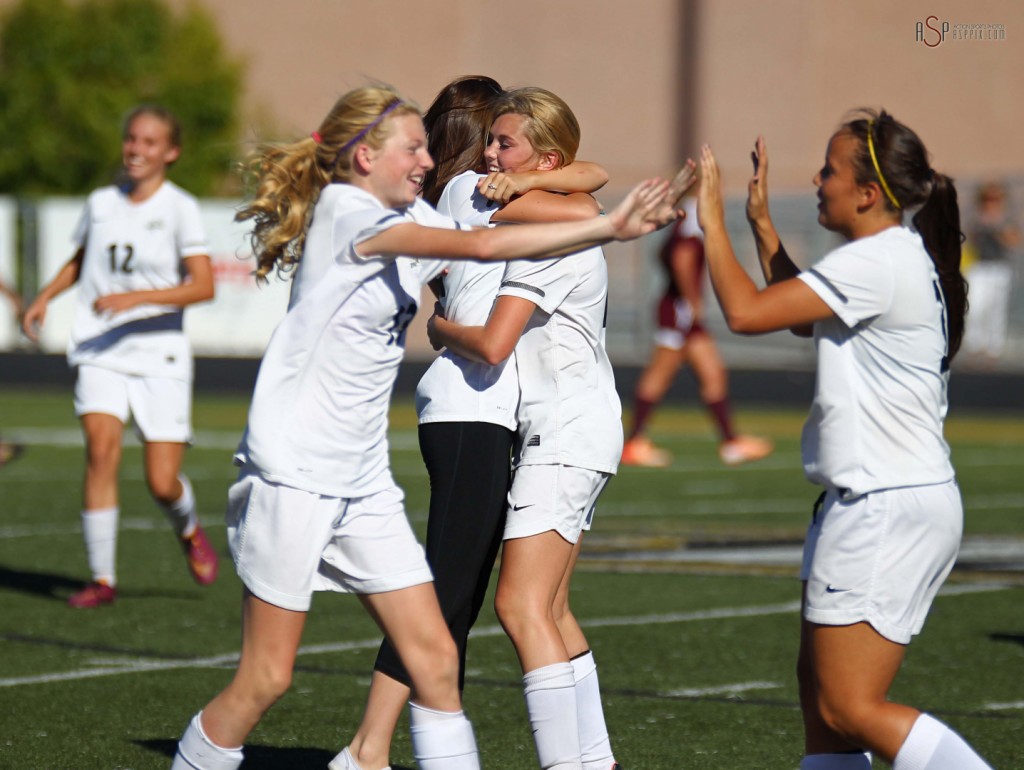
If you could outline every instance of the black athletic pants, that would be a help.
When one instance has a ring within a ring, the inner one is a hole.
[[[419,426],[420,449],[429,474],[430,498],[426,545],[426,556],[434,575],[434,584],[442,611],[459,651],[460,660],[459,687],[464,687],[466,644],[469,632],[481,609],[503,533],[510,480],[510,455],[515,433],[502,426],[481,422],[423,424]],[[394,649],[386,638],[375,661],[375,669],[407,685],[411,682]]]

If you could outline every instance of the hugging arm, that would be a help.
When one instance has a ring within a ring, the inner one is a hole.
[[[541,171],[530,171],[517,173],[491,172],[479,180],[476,188],[485,198],[505,204],[517,197],[532,191],[543,190],[562,193],[593,193],[605,185],[609,178],[607,173],[599,164],[583,161],[575,161],[570,164],[557,169]]]
[[[537,306],[524,298],[512,296],[499,296],[485,326],[465,326],[449,321],[435,307],[435,313],[428,321],[428,336],[435,351],[445,347],[464,358],[492,365],[498,364],[509,358]]]

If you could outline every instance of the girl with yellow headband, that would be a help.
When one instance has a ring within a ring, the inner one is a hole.
[[[756,141],[756,170],[749,184],[747,209],[767,287],[760,290],[737,262],[725,227],[719,171],[710,147],[702,149],[699,212],[712,284],[731,330],[748,335],[787,329],[814,339],[819,360],[815,398],[802,435],[803,466],[809,480],[822,486],[804,547],[802,621],[798,674],[805,731],[805,753],[800,770],[870,770],[872,753],[899,770],[978,770],[989,767],[959,735],[933,717],[886,698],[912,637],[920,632],[934,596],[952,568],[962,535],[963,506],[943,434],[950,361],[960,346],[966,309],[966,285],[960,273],[961,243],[957,195],[951,179],[930,169],[926,148],[914,132],[885,113],[863,112],[840,126],[829,141],[824,165],[817,175],[819,223],[847,241],[803,272],[789,259],[769,214],[767,198],[767,149],[762,137]],[[905,225],[904,212],[915,212]]]

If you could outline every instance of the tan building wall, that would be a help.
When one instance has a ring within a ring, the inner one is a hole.
[[[372,78],[389,82],[425,106],[444,82],[463,74],[489,74],[507,86],[539,84],[560,94],[575,108],[584,129],[582,155],[606,164],[616,182],[626,183],[652,173],[664,173],[698,142],[710,141],[720,156],[730,189],[744,189],[749,145],[758,132],[769,137],[776,188],[804,188],[820,163],[828,135],[850,107],[881,104],[920,132],[941,168],[963,177],[1024,173],[1024,144],[1016,140],[1024,118],[1024,4],[1007,0],[933,0],[895,3],[890,0],[779,0],[770,4],[748,0],[639,0],[629,3],[600,0],[521,0],[505,4],[475,0],[289,0],[200,0],[218,20],[230,50],[248,62],[247,101],[251,115],[265,114],[288,134],[312,130],[339,94]],[[952,40],[954,24],[1002,23],[1005,40]],[[927,43],[935,43],[943,21],[950,24],[950,35],[936,48],[915,40],[915,24],[937,17],[922,28]]]
[[[757,132],[769,137],[775,187],[804,189],[822,157],[827,137],[849,107],[880,104],[917,129],[933,152],[937,166],[961,177],[1024,173],[1024,144],[1017,140],[1024,121],[1024,4],[1013,0],[858,0],[777,0],[771,4],[749,0],[520,0],[506,4],[476,0],[167,0],[175,8],[196,1],[217,19],[229,51],[246,63],[245,100],[250,126],[270,121],[285,136],[312,130],[340,93],[373,79],[391,83],[425,107],[442,84],[460,74],[489,74],[506,85],[542,85],[562,95],[575,108],[584,129],[582,155],[605,164],[619,187],[653,173],[665,173],[699,142],[710,141],[719,153],[730,190],[742,191],[747,173],[746,154]],[[1000,23],[1006,32],[1004,40],[954,40],[957,24]],[[915,25],[935,16],[923,29],[927,43],[935,43],[942,23],[951,25],[946,40],[934,48],[915,40]],[[16,0],[0,0],[1,10]]]

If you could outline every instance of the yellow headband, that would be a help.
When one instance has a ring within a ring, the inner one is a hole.
[[[897,210],[902,209],[883,176],[879,163],[877,159],[872,137],[872,132],[873,120],[868,120],[867,138],[868,148],[876,174],[886,195],[890,201]]]

